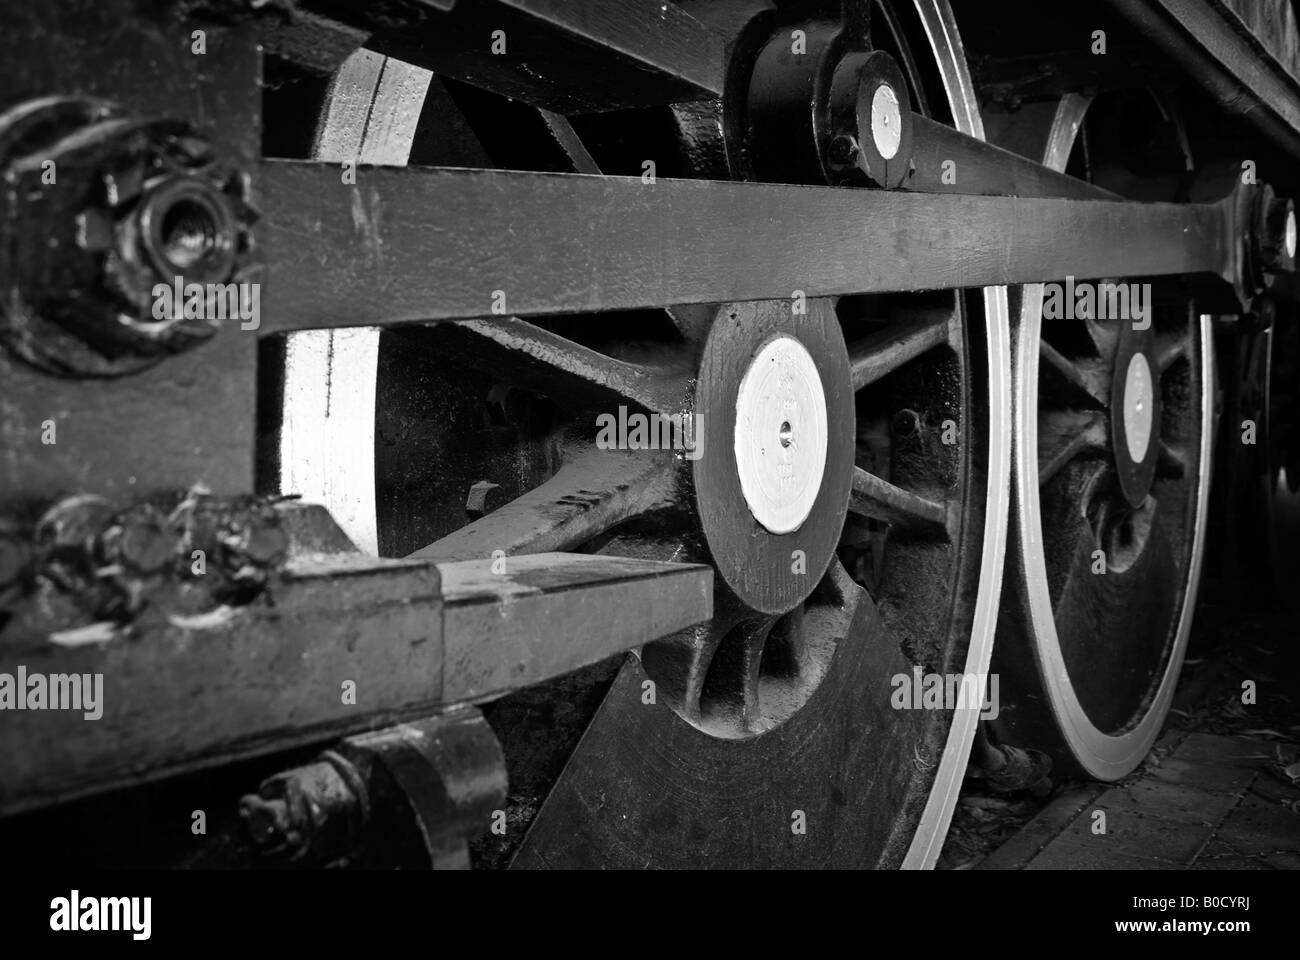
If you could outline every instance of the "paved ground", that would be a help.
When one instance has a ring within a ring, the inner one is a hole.
[[[1300,782],[1297,747],[1269,740],[1177,732],[1167,736],[1141,769],[1122,783],[1109,786],[1086,785],[1061,794],[1007,842],[976,865],[975,869],[1140,869],[1145,870],[1300,869]]]
[[[1300,869],[1300,786],[1291,778],[1300,773],[1300,698],[1300,614],[1221,588],[1204,592],[1179,685],[1163,736],[1144,764],[1121,784],[1058,779],[1048,796],[992,793],[978,780],[967,779],[939,865],[941,869],[1141,868],[1146,869]],[[1106,834],[1092,833],[1093,810],[1106,813]],[[1244,704],[1243,689],[1248,680],[1255,689],[1254,702]]]

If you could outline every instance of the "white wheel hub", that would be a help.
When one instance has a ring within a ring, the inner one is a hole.
[[[758,349],[737,391],[733,454],[742,492],[750,512],[763,527],[777,535],[797,530],[810,514],[819,492],[827,458],[828,424],[823,385],[811,355],[796,339],[781,335]]]
[[[1152,428],[1154,397],[1150,367],[1143,353],[1135,353],[1130,360],[1126,375],[1123,403],[1123,413],[1126,442],[1129,455],[1134,463],[1142,463],[1147,455]]]
[[[901,142],[902,132],[902,122],[898,97],[893,88],[887,83],[881,83],[876,89],[872,99],[871,112],[871,126],[873,139],[877,150],[885,160],[891,160],[897,153]]]

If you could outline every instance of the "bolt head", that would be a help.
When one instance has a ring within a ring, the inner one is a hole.
[[[892,429],[895,437],[908,438],[919,435],[921,431],[921,422],[919,414],[915,411],[910,409],[904,409],[895,414],[892,421]]]
[[[265,798],[259,795],[250,794],[240,799],[239,814],[248,835],[255,845],[264,849],[273,849],[285,844],[291,827],[288,806],[282,798]]]
[[[170,564],[176,544],[176,539],[170,530],[165,516],[156,508],[147,503],[129,509],[113,520],[99,536],[97,545],[99,554],[106,563],[118,563],[135,573],[147,575],[161,571]]]
[[[233,518],[227,533],[223,538],[224,545],[229,552],[232,563],[237,566],[247,562],[260,567],[272,567],[278,565],[288,553],[289,539],[281,523],[279,515],[272,510],[255,508]]]

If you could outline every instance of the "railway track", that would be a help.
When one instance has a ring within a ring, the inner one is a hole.
[[[1230,3],[1119,0],[1043,16],[1029,3],[718,0],[452,0],[130,3],[69,1],[10,7],[0,46],[0,280],[0,834],[47,829],[99,802],[176,811],[175,783],[217,777],[223,806],[191,848],[92,852],[95,863],[462,867],[933,867],[969,772],[1019,791],[1064,775],[1116,782],[1143,762],[1168,713],[1207,562],[1229,570],[1260,558],[1285,591],[1297,547],[1296,153],[1300,151],[1300,77],[1290,5],[1270,4],[1273,20]]]

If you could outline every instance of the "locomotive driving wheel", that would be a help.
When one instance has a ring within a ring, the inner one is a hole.
[[[325,500],[356,539],[382,553],[457,561],[564,549],[713,564],[716,590],[714,620],[643,648],[619,664],[508,697],[486,709],[507,753],[513,787],[507,832],[480,845],[479,861],[520,866],[931,866],[937,857],[967,761],[978,703],[899,710],[897,689],[922,674],[984,673],[989,663],[1004,540],[1007,480],[1006,299],[1003,289],[933,293],[745,302],[531,321],[506,316],[397,330],[294,334],[288,342],[280,486]],[[830,22],[790,4],[685,4],[728,39],[732,58],[724,99],[568,118],[518,104],[366,51],[353,55],[331,82],[313,150],[318,159],[549,169],[643,175],[647,158],[659,176],[817,181],[767,153],[791,71],[813,77],[790,44],[797,30],[825,69],[867,63],[850,98],[870,105],[877,149],[896,150],[908,107],[982,136],[954,19],[944,2],[865,4]],[[635,441],[638,422],[682,431],[661,445]],[[878,78],[882,56],[898,69]]]
[[[1203,554],[1213,431],[1213,354],[1210,322],[1176,283],[1154,284],[1145,315],[1101,316],[1098,309],[1076,311],[1077,293],[1066,279],[1047,294],[1057,302],[1045,312],[1044,284],[1020,288],[1018,322],[1013,325],[1013,425],[1012,518],[995,669],[1002,674],[1003,711],[993,724],[1004,740],[1048,749],[1059,767],[1107,781],[1122,778],[1145,758],[1168,713],[1189,635]],[[1000,141],[1051,166],[1151,200],[1190,167],[1176,121],[1152,95],[1137,93],[1090,98],[1075,94],[1013,113]],[[1137,148],[1140,130],[1167,132],[1154,154]]]

